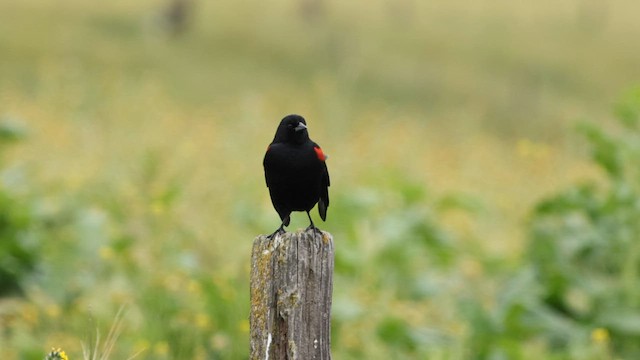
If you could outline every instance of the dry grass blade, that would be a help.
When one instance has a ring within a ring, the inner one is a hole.
[[[84,360],[108,360],[115,347],[117,341],[123,330],[123,319],[125,311],[125,305],[123,305],[118,310],[103,345],[101,347],[100,333],[99,329],[96,329],[96,336],[93,345],[86,346],[83,342],[82,347]],[[141,353],[144,349],[139,351],[127,359],[128,360],[133,359]]]

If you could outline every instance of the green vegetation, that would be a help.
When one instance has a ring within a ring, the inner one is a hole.
[[[564,2],[454,1],[441,2],[381,1],[330,2],[317,15],[303,15],[297,1],[196,1],[190,28],[177,35],[162,27],[163,4],[151,1],[95,3],[77,0],[0,1],[0,347],[3,358],[33,360],[67,353],[69,358],[150,359],[245,359],[248,352],[248,276],[251,241],[259,233],[270,233],[280,224],[267,195],[260,163],[281,116],[295,112],[306,116],[313,137],[328,152],[332,184],[328,222],[316,224],[334,235],[337,250],[333,318],[333,350],[335,359],[589,359],[638,358],[640,331],[640,248],[638,244],[640,136],[638,91],[631,91],[610,111],[618,96],[640,79],[638,5],[630,0],[611,4],[580,0]],[[292,218],[292,229],[306,226],[305,214]]]
[[[522,260],[521,270],[512,275],[512,279],[499,290],[499,305],[488,314],[476,308],[473,318],[481,318],[472,338],[474,353],[483,355],[508,354],[510,359],[525,357],[521,343],[535,339],[552,353],[564,357],[587,359],[616,358],[634,358],[640,354],[638,345],[640,292],[636,289],[640,278],[640,244],[637,239],[640,196],[640,178],[638,174],[640,155],[640,92],[636,90],[618,108],[618,119],[623,128],[614,133],[607,133],[597,126],[590,124],[579,127],[589,141],[593,161],[604,171],[605,177],[601,183],[591,181],[578,183],[559,193],[539,202],[533,210],[529,225],[528,248]]]

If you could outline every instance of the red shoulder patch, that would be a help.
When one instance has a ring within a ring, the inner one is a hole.
[[[327,158],[327,156],[325,155],[320,147],[314,147],[314,151],[316,152],[317,158],[321,161],[325,161]]]

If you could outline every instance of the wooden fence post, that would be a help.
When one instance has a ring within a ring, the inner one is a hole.
[[[333,280],[334,254],[333,239],[329,233],[310,230],[291,233],[278,234],[271,239],[259,235],[253,242],[250,287],[251,306],[250,323],[250,360],[330,360],[330,315]]]

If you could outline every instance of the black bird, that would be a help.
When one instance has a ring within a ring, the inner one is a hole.
[[[310,221],[309,229],[319,230],[313,223],[309,212],[317,203],[320,216],[325,222],[329,200],[328,189],[330,182],[328,171],[325,161],[327,157],[319,145],[312,141],[309,137],[305,119],[298,115],[288,115],[282,119],[277,129],[272,143],[268,146],[263,162],[266,182],[273,205],[282,220],[282,224],[270,237],[280,232],[285,232],[284,227],[289,225],[291,211],[306,211]]]

